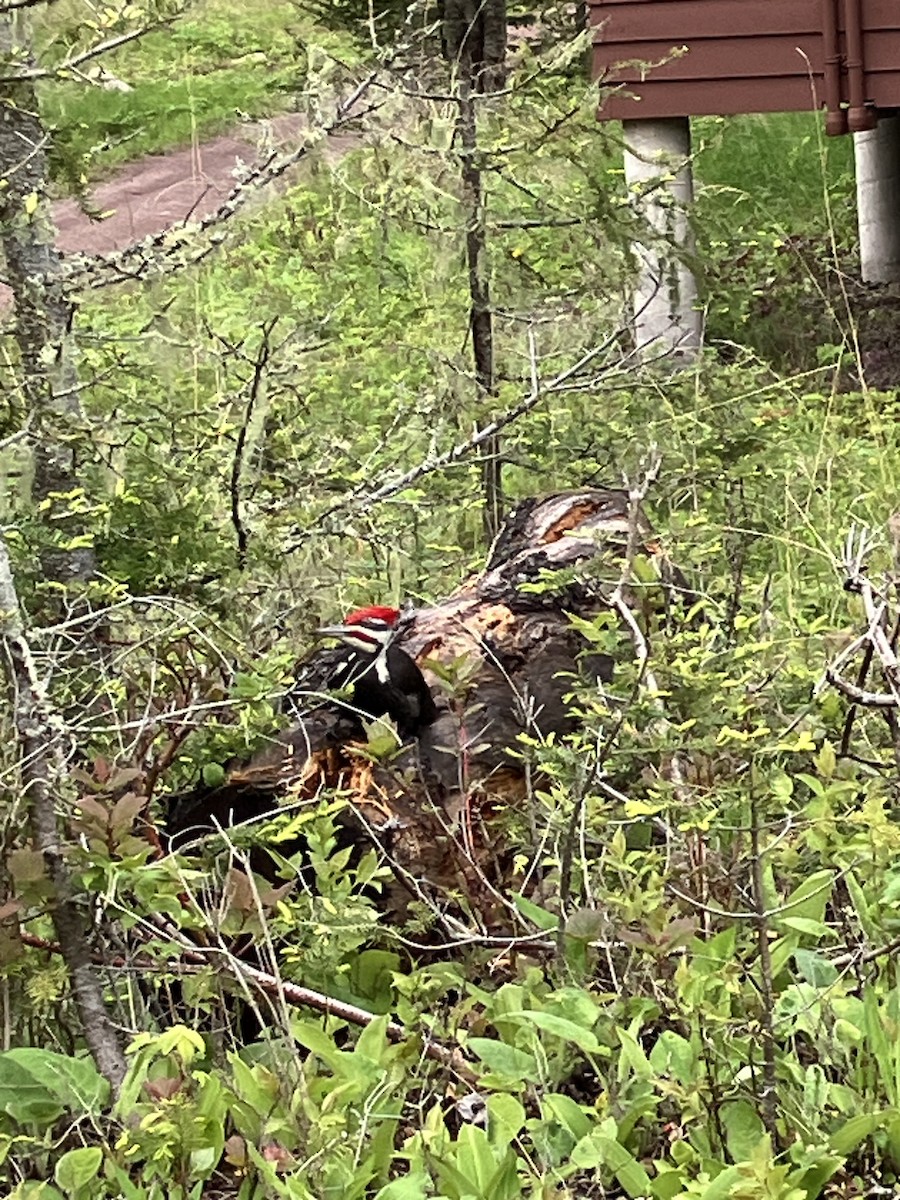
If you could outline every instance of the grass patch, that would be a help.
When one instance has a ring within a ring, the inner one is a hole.
[[[58,181],[77,181],[80,177],[97,178],[123,162],[219,134],[244,117],[260,118],[288,109],[305,67],[305,45],[311,31],[293,4],[277,0],[263,0],[250,6],[237,6],[221,0],[205,0],[172,27],[151,34],[100,60],[103,67],[130,86],[130,92],[109,91],[86,83],[73,82],[46,84],[41,91],[42,112],[54,133],[53,173]]]
[[[698,156],[696,172],[703,191],[715,197],[722,218],[732,221],[736,215],[740,224],[755,222],[791,231],[801,222],[808,227],[825,227],[826,221],[825,197],[833,204],[833,216],[841,233],[848,231],[853,215],[845,201],[853,185],[853,139],[846,137],[831,139],[824,135],[824,117],[815,113],[786,113],[717,118],[698,118],[693,121],[693,137]]]
[[[850,138],[826,139],[820,114],[795,113],[700,119],[693,121],[696,188],[695,220],[699,269],[707,312],[707,332],[711,341],[740,341],[763,358],[787,370],[812,368],[852,337],[844,275],[855,273],[856,233],[852,142]]]

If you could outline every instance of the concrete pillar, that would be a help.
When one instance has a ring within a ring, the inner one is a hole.
[[[875,128],[854,134],[857,204],[862,279],[867,282],[900,282],[900,116],[893,115],[881,118]]]
[[[701,347],[702,315],[697,306],[696,278],[681,257],[694,251],[689,216],[693,195],[690,123],[688,118],[623,120],[625,178],[635,206],[649,227],[647,241],[633,246],[639,267],[634,299],[634,342],[643,358],[654,359],[664,355],[672,366],[692,361]]]

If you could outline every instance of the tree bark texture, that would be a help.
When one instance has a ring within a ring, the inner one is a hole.
[[[93,964],[84,914],[88,906],[78,900],[64,854],[56,810],[57,791],[64,774],[60,743],[65,731],[42,691],[21,619],[17,593],[5,541],[0,537],[0,605],[4,659],[14,706],[15,726],[19,745],[21,789],[29,811],[31,833],[35,848],[41,853],[52,890],[51,916],[88,1046],[98,1069],[117,1093],[127,1068],[116,1031],[105,1006],[102,985]]]
[[[470,330],[477,394],[485,404],[496,396],[493,316],[491,304],[485,195],[478,146],[477,94],[494,92],[503,86],[506,49],[506,0],[485,0],[481,4],[468,0],[445,0],[443,10],[444,51],[455,80],[458,105],[457,138],[459,149],[470,304]],[[487,440],[481,449],[484,528],[489,543],[499,532],[503,511],[501,441],[499,434]]]
[[[496,397],[493,318],[490,292],[486,213],[481,168],[478,161],[477,111],[470,78],[461,77],[458,84],[459,112],[457,126],[460,149],[462,191],[466,230],[465,235],[470,304],[470,330],[477,393],[483,404]],[[481,450],[484,527],[487,540],[491,542],[499,532],[503,511],[501,444],[500,434],[496,434],[487,440]]]
[[[506,0],[442,0],[440,7],[444,53],[451,66],[462,64],[465,58],[470,62],[476,91],[487,93],[499,90],[504,84],[507,35],[507,11]]]
[[[60,544],[43,550],[42,566],[45,577],[58,583],[83,583],[95,573],[95,557],[91,546],[67,546],[84,531],[80,517],[71,513],[70,495],[80,487],[76,451],[81,415],[77,372],[71,328],[74,309],[64,294],[47,192],[47,134],[40,117],[34,85],[28,82],[0,84],[0,234],[6,267],[6,280],[13,292],[15,307],[15,334],[21,361],[21,389],[32,432],[34,473],[33,496],[36,503],[49,502]],[[31,64],[22,14],[0,14],[0,57],[20,68]]]

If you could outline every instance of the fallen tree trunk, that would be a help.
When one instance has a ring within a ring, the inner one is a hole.
[[[439,716],[413,743],[384,760],[359,744],[359,725],[335,702],[322,703],[247,762],[231,769],[223,785],[171,798],[166,831],[173,844],[275,812],[285,802],[306,802],[332,789],[350,797],[350,835],[377,841],[407,892],[420,897],[423,885],[445,893],[461,890],[490,924],[495,885],[505,876],[503,849],[496,836],[496,814],[524,802],[535,782],[522,762],[520,734],[539,740],[571,734],[578,725],[566,701],[576,677],[601,688],[612,679],[613,659],[593,651],[568,616],[589,617],[609,607],[613,597],[624,597],[633,612],[638,602],[627,586],[635,551],[655,559],[665,588],[685,592],[683,577],[667,564],[653,540],[649,523],[626,491],[586,489],[523,502],[508,518],[491,551],[486,568],[442,602],[414,613],[401,642],[422,668],[435,696]]]

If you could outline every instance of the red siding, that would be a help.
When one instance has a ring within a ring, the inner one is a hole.
[[[602,119],[809,110],[822,107],[824,100],[823,73],[822,0],[590,0],[591,23],[594,29],[594,77],[622,86],[606,97],[600,115]],[[900,0],[862,0],[863,49],[866,102],[881,108],[900,107]],[[844,55],[843,5],[839,3],[840,51]],[[848,100],[846,70],[842,65],[842,98]]]

